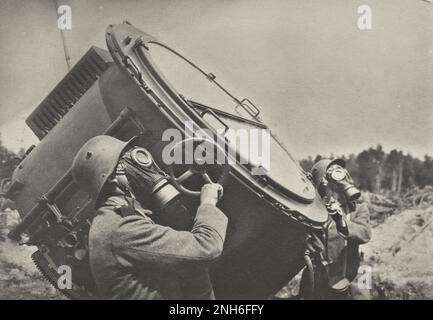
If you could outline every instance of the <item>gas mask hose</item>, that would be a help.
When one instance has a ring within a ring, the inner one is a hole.
[[[320,266],[323,260],[323,254],[326,249],[324,243],[323,234],[309,233],[309,234],[306,240],[306,249],[304,255],[304,261],[306,268],[306,273],[307,277],[303,291],[301,294],[307,299],[313,299],[316,295],[316,267]]]
[[[307,249],[304,255],[304,260],[308,274],[307,292],[306,299],[313,299],[314,295],[315,285],[314,272],[314,268],[311,257],[311,252]]]

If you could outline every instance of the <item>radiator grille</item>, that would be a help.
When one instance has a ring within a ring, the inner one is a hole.
[[[61,120],[82,96],[109,66],[112,61],[110,54],[105,50],[95,47],[91,47],[86,53],[43,101],[39,105],[26,120],[27,124],[40,140]]]

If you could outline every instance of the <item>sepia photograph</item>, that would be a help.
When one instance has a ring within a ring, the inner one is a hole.
[[[265,316],[275,305],[282,306],[301,300],[433,300],[433,41],[433,1],[427,0],[91,0],[0,0],[0,300],[170,300],[161,313],[173,317]],[[205,300],[221,300],[208,305]]]

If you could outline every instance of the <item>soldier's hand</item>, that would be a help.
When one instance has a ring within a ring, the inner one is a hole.
[[[222,197],[223,193],[223,187],[219,184],[204,184],[201,190],[200,200],[201,204],[209,204],[216,205],[219,200]]]

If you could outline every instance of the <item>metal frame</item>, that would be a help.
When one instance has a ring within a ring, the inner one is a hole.
[[[27,214],[17,226],[9,232],[8,237],[17,241],[21,240],[21,234],[30,227],[35,224],[40,219],[43,212],[48,210],[55,218],[58,223],[66,222],[65,216],[63,216],[56,204],[56,200],[59,194],[63,192],[73,184],[72,174],[70,168],[49,190],[48,192],[41,196],[41,197],[37,203]],[[103,134],[112,136],[128,121],[137,126],[141,133],[144,133],[144,128],[135,117],[135,113],[129,108],[127,107],[122,110],[118,116],[106,130]]]
[[[184,121],[193,120],[193,130],[198,130],[211,127],[200,115],[199,111],[192,107],[190,102],[180,95],[164,76],[153,61],[148,49],[148,43],[160,43],[155,38],[133,27],[126,26],[125,29],[117,28],[121,25],[111,25],[107,28],[106,37],[107,46],[114,60],[120,68],[123,68],[126,72],[147,97],[175,128],[183,130]],[[231,175],[257,194],[258,197],[266,199],[269,205],[279,208],[280,212],[301,222],[305,225],[321,228],[322,223],[303,216],[298,205],[304,206],[313,203],[317,203],[317,199],[312,197],[307,198],[287,188],[283,188],[271,178],[265,179],[252,176],[250,172],[252,168],[248,165],[236,163],[232,165]],[[304,175],[308,181],[306,173],[272,132],[271,136],[282,148]],[[189,131],[185,133],[185,138],[191,137]],[[282,202],[277,198],[283,198],[288,200]],[[248,101],[243,99],[243,104],[248,104]],[[214,78],[214,74],[209,77]],[[255,107],[251,107],[253,112]],[[210,75],[204,72],[202,74]]]

